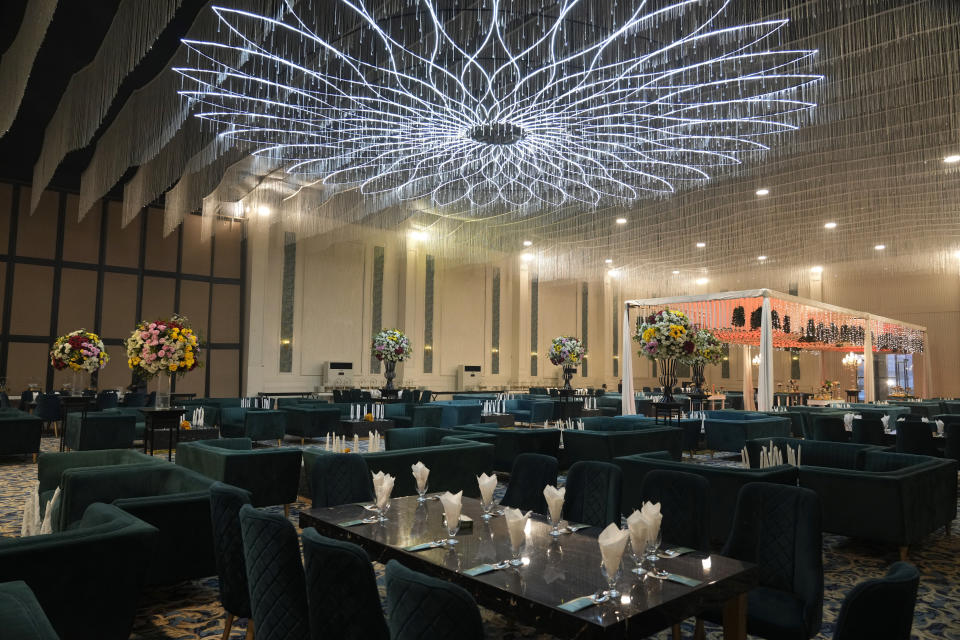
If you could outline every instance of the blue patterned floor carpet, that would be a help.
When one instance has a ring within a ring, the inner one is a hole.
[[[910,560],[922,571],[912,637],[921,640],[960,639],[960,526],[955,520],[949,537],[941,530],[910,551]],[[144,592],[131,639],[139,640],[180,639],[189,640],[221,638],[224,626],[224,612],[218,601],[216,578],[209,578]],[[889,565],[898,559],[897,549],[839,536],[826,535],[823,544],[825,579],[824,623],[818,638],[832,638],[834,622],[845,594],[857,583],[865,579],[883,575]],[[19,536],[23,503],[36,482],[36,467],[27,457],[0,458],[0,537]],[[545,640],[553,637],[531,628],[513,624],[502,616],[484,609],[483,614],[487,638],[491,640],[511,640],[519,638],[535,638]],[[705,464],[737,464],[731,459],[698,457],[690,462]],[[245,636],[244,621],[238,621],[230,637],[240,640]],[[44,451],[56,451],[56,439],[45,437],[41,446]],[[719,629],[708,625],[708,639],[718,640],[723,636]],[[299,510],[308,506],[298,502],[291,510],[290,519],[297,523]],[[382,566],[375,564],[382,597],[384,593]],[[684,637],[692,637],[693,627],[689,621],[684,627]],[[497,491],[501,495],[506,486],[501,484]],[[668,632],[663,632],[657,638],[668,638]],[[361,450],[366,450],[366,443],[361,441]]]

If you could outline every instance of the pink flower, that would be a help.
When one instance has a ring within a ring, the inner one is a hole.
[[[156,323],[151,322],[148,326],[149,326],[150,329],[154,329],[157,326]]]
[[[148,332],[144,331],[145,332],[141,332],[140,338],[145,340],[148,339],[150,334]]]

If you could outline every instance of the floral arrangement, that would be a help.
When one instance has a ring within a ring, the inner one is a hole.
[[[396,362],[400,362],[410,357],[412,353],[412,349],[410,341],[404,333],[397,329],[383,329],[377,334],[373,338],[371,350],[372,355],[380,361]]]
[[[551,363],[558,366],[571,367],[579,366],[582,362],[586,352],[581,340],[579,338],[568,336],[560,336],[553,339],[549,353],[549,359]]]
[[[676,310],[664,309],[641,320],[633,336],[633,340],[641,344],[640,355],[653,359],[677,358],[681,362],[685,364],[692,364],[695,359],[696,346],[693,340],[694,328],[685,314]]]
[[[694,357],[694,363],[717,364],[721,362],[723,355],[722,343],[713,333],[705,329],[699,329],[694,332],[693,337],[693,341],[695,346]]]
[[[787,385],[788,391],[795,393],[799,391],[799,385],[797,380],[791,378],[788,380]]]
[[[148,322],[141,320],[126,342],[128,365],[140,378],[149,379],[161,373],[170,375],[183,374],[196,368],[200,363],[197,357],[200,346],[200,339],[190,326],[187,317],[175,314],[173,318]]]
[[[109,356],[100,337],[96,334],[82,328],[57,338],[50,352],[50,362],[55,369],[62,370],[68,367],[74,371],[92,373],[104,367],[109,360]]]

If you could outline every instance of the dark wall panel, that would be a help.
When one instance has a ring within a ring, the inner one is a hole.
[[[211,317],[214,323],[211,328],[209,340],[213,342],[224,343],[240,343],[240,287],[235,285],[213,284],[212,312]]]
[[[203,275],[210,275],[212,243],[209,239],[205,242],[201,240],[201,220],[200,216],[191,215],[186,217],[183,224],[183,245],[182,268],[184,273]]]
[[[53,259],[55,253],[59,199],[59,193],[46,190],[41,198],[36,212],[30,215],[29,210],[30,192],[25,187],[21,191],[17,241],[17,256]]]
[[[20,264],[16,266],[12,301],[10,333],[28,335],[48,335],[50,327],[51,301],[53,288],[54,270],[52,266],[44,266]]]
[[[153,320],[171,316],[174,310],[175,290],[176,282],[174,278],[158,277],[145,277],[143,284],[143,300],[140,320]]]
[[[243,225],[234,221],[217,221],[215,230],[216,236],[216,251],[214,257],[214,276],[232,278],[240,278],[242,257],[241,244],[243,236]]]
[[[97,273],[93,271],[72,269],[63,269],[61,277],[61,285],[56,334],[62,335],[71,331],[82,328],[93,331],[94,327],[96,305]]]
[[[137,267],[139,263],[140,249],[140,236],[141,224],[139,218],[134,220],[124,228],[121,228],[122,214],[122,204],[118,202],[109,202],[107,206],[108,216],[108,225],[106,249],[106,263],[114,266]]]
[[[124,274],[106,273],[104,277],[102,316],[101,325],[102,338],[126,338],[132,330],[138,320],[136,308],[137,290],[137,276]]]
[[[163,236],[163,209],[147,208],[147,236],[145,246],[145,268],[150,270],[176,271],[177,258],[178,232],[174,231],[166,237]]]
[[[95,205],[82,221],[78,221],[78,196],[68,194],[66,202],[64,229],[63,260],[70,261],[92,263],[97,263],[99,259],[101,208],[99,203]]]

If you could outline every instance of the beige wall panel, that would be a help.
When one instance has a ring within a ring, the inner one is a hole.
[[[99,389],[115,389],[121,387],[125,388],[131,383],[132,375],[127,363],[125,346],[107,345],[107,351],[111,358],[106,367],[101,370],[99,377]]]
[[[108,202],[108,224],[106,254],[106,263],[115,266],[137,267],[139,263],[141,220],[139,216],[124,228],[121,228],[122,216],[122,202]]]
[[[212,245],[210,240],[201,241],[201,217],[196,215],[187,215],[183,223],[183,245],[182,272],[203,275],[210,275],[210,253]]]
[[[95,204],[82,221],[78,221],[79,198],[71,194],[67,196],[63,253],[63,260],[92,263],[98,263],[99,257],[101,206],[99,202]]]
[[[241,278],[241,243],[243,236],[243,227],[242,223],[227,220],[219,221],[214,222],[216,231],[214,262],[214,275],[220,277]]]
[[[456,375],[458,365],[483,365],[487,362],[485,345],[489,343],[489,329],[485,320],[485,306],[488,298],[485,289],[485,269],[481,266],[446,269],[437,281],[440,286],[435,288],[434,353],[434,374]],[[484,366],[484,376],[488,373]]]
[[[213,284],[213,292],[210,335],[210,341],[217,342],[240,342],[240,286],[234,285]]]
[[[181,286],[179,308],[181,313],[189,319],[194,330],[199,332],[203,342],[209,341],[209,335],[207,319],[208,315],[208,306],[210,291],[209,283],[183,280]]]
[[[7,383],[10,395],[17,395],[27,388],[28,383],[35,383],[44,389],[48,356],[48,346],[44,344],[22,343],[10,343],[8,353]]]
[[[132,275],[111,273],[104,273],[104,291],[102,317],[101,323],[102,329],[102,338],[127,338],[140,318],[136,318],[136,303],[137,277]]]
[[[210,368],[210,397],[237,397],[240,360],[239,362],[239,351],[231,349],[223,350],[211,350],[210,360],[207,364]]]
[[[53,267],[18,264],[15,269],[11,321],[11,334],[47,335],[49,331],[52,292],[53,286]]]
[[[550,363],[548,355],[552,339],[562,335],[579,336],[581,327],[578,322],[579,309],[578,283],[572,282],[553,283],[549,282],[541,282],[539,288],[539,298],[538,373],[540,378],[563,380],[560,368]]]
[[[6,253],[8,248],[9,240],[10,214],[13,206],[13,185],[4,183],[0,183],[0,253]],[[23,197],[23,191],[21,191],[21,200]]]
[[[149,208],[144,212],[148,215],[147,230],[147,238],[145,256],[145,268],[153,270],[176,271],[178,235],[177,230],[167,236],[163,237],[163,209]]]
[[[178,378],[176,382],[176,393],[195,393],[199,397],[204,396],[205,377],[206,355],[205,351],[201,358],[203,366],[197,368],[183,376]],[[191,419],[188,414],[187,419]],[[234,397],[236,393],[234,390]]]
[[[58,312],[58,323],[57,334],[62,335],[71,331],[82,328],[92,331],[94,326],[96,299],[97,272],[93,271],[70,269],[62,269],[60,297]]]
[[[142,320],[153,320],[172,316],[174,309],[175,279],[163,277],[144,277],[144,284],[142,310]]]
[[[56,248],[56,242],[59,195],[52,191],[45,191],[41,197],[37,210],[33,215],[29,215],[30,190],[23,187],[21,191],[20,208],[18,222],[17,255],[44,258],[53,258]]]

